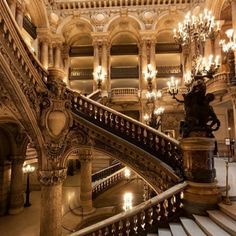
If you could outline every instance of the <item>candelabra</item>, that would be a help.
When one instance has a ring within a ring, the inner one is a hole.
[[[27,207],[31,206],[30,199],[30,173],[34,172],[35,168],[34,166],[26,165],[28,166],[24,166],[23,169],[22,167],[23,173],[27,174],[27,178],[26,193],[25,191],[26,195],[26,200],[24,206]]]
[[[98,89],[101,89],[102,85],[103,80],[104,82],[105,76],[102,70],[102,66],[100,64],[97,68],[97,69],[93,74],[95,81],[96,79]]]
[[[234,34],[234,30],[232,29],[230,29],[225,32],[227,36],[228,40],[228,42],[224,41],[226,40],[222,40],[221,39],[220,44],[222,47],[223,51],[227,53],[229,67],[230,73],[229,75],[231,83],[234,84],[236,84],[235,61],[235,57],[234,53],[236,50],[236,37]]]

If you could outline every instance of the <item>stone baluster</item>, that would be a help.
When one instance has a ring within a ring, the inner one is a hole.
[[[10,200],[8,213],[11,214],[16,214],[20,213],[23,209],[24,204],[23,185],[23,171],[22,169],[24,161],[24,157],[22,156],[13,156],[12,159],[11,177],[10,194]]]
[[[62,229],[61,224],[62,226],[62,184],[66,177],[67,169],[57,169],[55,170],[38,170],[38,178],[41,184],[41,205],[40,228],[40,236],[57,236],[62,235]]]
[[[23,27],[23,23],[25,8],[25,4],[23,1],[21,4],[18,2],[17,1],[16,10],[16,21],[20,29],[24,28]]]
[[[4,215],[7,213],[8,199],[8,193],[10,181],[11,165],[12,164],[8,161],[1,161],[0,164],[0,215]]]
[[[93,212],[94,210],[92,203],[92,160],[93,156],[92,149],[91,147],[82,147],[84,148],[80,148],[78,153],[80,162],[81,162],[81,187],[80,200],[81,206],[83,210],[83,214],[89,214]]]

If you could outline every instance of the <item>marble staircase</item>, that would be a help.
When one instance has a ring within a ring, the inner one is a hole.
[[[157,233],[150,233],[146,236],[236,236],[236,202],[233,202],[232,205],[226,205],[222,203],[219,204],[219,210],[213,210],[207,211],[208,216],[193,215],[193,219],[188,218],[184,217],[180,217],[180,223],[170,223],[168,228],[159,228]]]

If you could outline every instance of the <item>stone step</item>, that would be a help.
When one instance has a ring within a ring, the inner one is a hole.
[[[220,210],[229,216],[233,219],[236,220],[236,202],[232,202],[232,205],[227,205],[223,203],[221,203],[219,204]]]
[[[222,228],[232,235],[235,236],[236,236],[236,221],[229,216],[222,212],[218,210],[210,210],[212,211],[208,211],[208,213],[211,219],[215,222]]]
[[[205,216],[193,215],[196,221],[205,233],[209,236],[230,236],[230,234],[229,234],[214,222],[208,217]]]
[[[147,236],[157,236],[159,235],[154,233],[151,233],[147,234]]]
[[[185,230],[189,236],[206,236],[206,235],[202,230],[196,223],[194,220],[188,218],[182,217],[180,219],[183,226]]]
[[[179,223],[171,223],[169,224],[171,231],[172,235],[175,236],[187,236],[186,232],[184,230],[183,226]]]
[[[159,229],[158,230],[158,235],[161,236],[172,236],[171,231],[168,229],[161,228]]]

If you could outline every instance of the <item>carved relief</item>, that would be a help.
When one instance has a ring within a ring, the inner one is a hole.
[[[56,185],[60,184],[66,179],[67,173],[67,169],[65,168],[66,169],[50,170],[39,170],[38,173],[38,179],[41,184],[48,186],[52,185]]]

